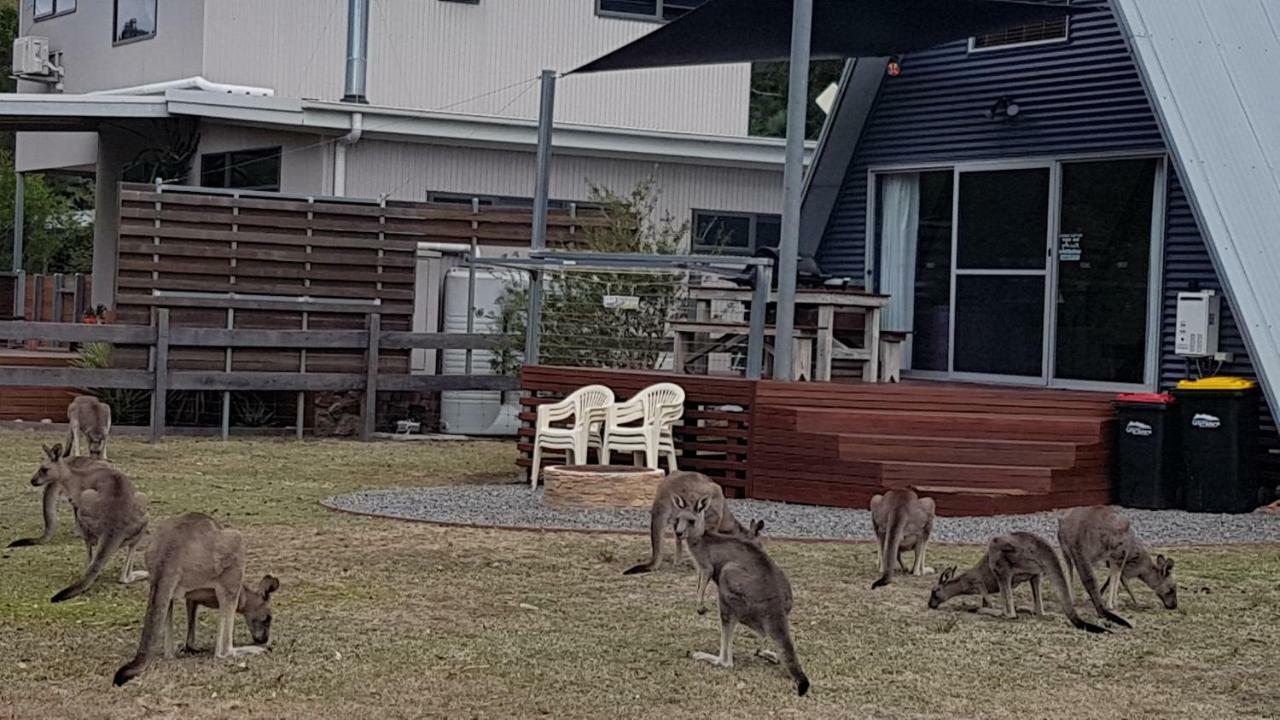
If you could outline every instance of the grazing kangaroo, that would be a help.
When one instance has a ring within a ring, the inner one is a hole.
[[[45,544],[51,541],[56,531],[57,517],[57,505],[59,498],[65,494],[62,484],[55,482],[37,482],[38,472],[37,476],[32,478],[32,484],[36,486],[43,484],[44,488],[42,506],[42,513],[44,524],[44,530],[42,536],[38,538],[21,538],[13,541],[7,546],[11,548]],[[101,461],[88,457],[73,457],[67,461],[73,470],[84,470],[92,464],[97,464]],[[47,458],[50,449],[45,448]],[[77,521],[76,526],[77,533],[79,530]]]
[[[78,596],[90,587],[115,553],[123,547],[126,552],[120,582],[128,584],[148,577],[146,571],[132,571],[134,552],[145,532],[148,521],[146,496],[135,491],[131,480],[123,473],[105,463],[86,458],[67,459],[60,444],[45,449],[46,459],[31,480],[33,487],[55,485],[57,493],[65,495],[71,503],[86,548],[88,566],[80,579],[52,597],[51,602],[57,603]]]
[[[1005,617],[1017,619],[1012,593],[1012,581],[1015,576],[1026,575],[1030,579],[1036,616],[1043,614],[1043,604],[1040,591],[1040,578],[1047,575],[1052,583],[1064,613],[1074,627],[1094,633],[1107,633],[1105,628],[1084,621],[1075,610],[1069,586],[1056,553],[1049,543],[1032,533],[1017,532],[994,537],[988,545],[987,562],[999,586]]]
[[[266,575],[255,585],[246,582],[242,585],[236,612],[244,617],[255,645],[265,645],[269,644],[272,619],[272,596],[280,587],[278,579],[270,575]],[[217,610],[221,608],[216,593],[211,587],[188,591],[185,596],[187,616],[187,630],[185,646],[187,652],[199,652],[195,644],[198,608],[202,606]]]
[[[81,438],[85,439],[89,455],[94,458],[106,460],[106,447],[111,425],[111,407],[92,396],[82,395],[72,400],[67,409],[69,432],[67,443],[71,457],[80,456]]]
[[[663,540],[668,527],[676,533],[673,565],[678,566],[682,560],[683,530],[677,527],[673,516],[682,510],[690,509],[702,498],[708,499],[707,522],[714,532],[744,535],[749,533],[733,516],[726,505],[723,492],[719,485],[701,473],[685,471],[677,471],[669,474],[658,487],[651,509],[650,527],[651,557],[647,562],[632,567],[624,571],[625,575],[650,572],[658,567],[661,561]]]
[[[705,661],[721,667],[733,667],[733,632],[739,621],[760,636],[768,638],[778,646],[782,662],[794,680],[799,696],[806,695],[810,684],[797,658],[787,618],[792,608],[792,591],[787,577],[757,542],[739,537],[711,532],[707,520],[711,498],[704,497],[697,500],[692,509],[694,517],[686,536],[691,554],[700,568],[705,568],[710,579],[716,583],[721,621],[721,644],[719,656],[700,652],[691,653],[692,659]]]
[[[910,574],[922,575],[926,572],[925,557],[928,540],[932,530],[936,508],[933,498],[920,498],[912,489],[899,489],[876,495],[872,499],[870,505],[872,520],[879,547],[879,570],[882,574],[870,587],[876,589],[890,583],[893,579],[895,563],[902,564],[901,551],[914,549],[915,560]]]
[[[1154,561],[1138,539],[1127,516],[1107,506],[1074,508],[1059,518],[1058,539],[1064,554],[1069,575],[1077,574],[1098,614],[1128,627],[1129,623],[1113,613],[1117,606],[1119,589],[1122,584],[1136,605],[1136,599],[1126,583],[1128,579],[1137,577],[1152,589],[1167,609],[1177,609],[1176,581],[1173,576],[1173,561],[1159,554]],[[1104,588],[1107,592],[1105,598],[1098,588],[1094,568],[1099,561],[1106,561],[1110,576]]]
[[[981,598],[981,606],[974,611],[985,614],[1002,615],[1004,612],[991,609],[989,595],[1000,592],[1000,585],[990,566],[988,551],[973,567],[957,576],[957,567],[953,566],[944,569],[932,589],[928,605],[929,609],[936,609],[954,597],[976,595]],[[1011,581],[1011,588],[1026,582],[1032,581],[1033,575],[1015,573]],[[1035,579],[1033,594],[1038,596],[1038,579]]]
[[[163,641],[165,656],[174,656],[170,618],[173,601],[193,591],[212,590],[219,614],[219,625],[214,655],[219,658],[258,654],[266,651],[262,646],[233,647],[235,615],[241,604],[246,558],[245,542],[238,531],[223,528],[211,517],[197,513],[190,513],[162,521],[146,553],[146,561],[152,572],[148,601],[139,648],[134,658],[119,668],[114,677],[114,684],[120,686],[140,674],[155,653],[159,642]],[[188,640],[192,634],[189,626]]]

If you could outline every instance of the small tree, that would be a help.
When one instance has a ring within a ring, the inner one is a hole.
[[[655,369],[671,347],[669,327],[684,297],[685,278],[682,273],[657,271],[623,272],[586,269],[545,273],[539,363],[550,365],[636,369]],[[674,255],[680,252],[688,233],[688,223],[677,223],[669,216],[655,219],[658,192],[652,180],[645,180],[624,196],[593,184],[589,202],[600,207],[607,222],[585,228],[581,236],[563,244],[564,249],[595,252]],[[521,367],[528,316],[528,284],[514,280],[508,283],[498,303],[497,320],[506,337],[493,355],[492,366],[497,373],[515,375]]]

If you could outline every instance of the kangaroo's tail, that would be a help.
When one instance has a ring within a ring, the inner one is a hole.
[[[880,548],[882,555],[882,575],[872,584],[871,589],[875,589],[885,586],[892,581],[899,551],[905,528],[905,524],[897,507],[890,515],[885,535],[885,539]]]
[[[53,538],[56,529],[57,509],[57,503],[60,493],[56,484],[51,483],[44,486],[43,507],[44,533],[40,538],[26,538],[16,540],[10,543],[8,547],[19,547],[36,545],[48,543]]]
[[[125,539],[124,528],[116,527],[107,533],[99,542],[92,559],[83,576],[72,585],[59,592],[51,599],[51,603],[58,603],[75,597],[87,590],[101,573],[111,558],[122,546]]]
[[[655,506],[655,510],[651,512],[650,532],[651,546],[651,556],[648,562],[636,565],[624,571],[624,575],[640,574],[650,572],[659,565],[661,558],[661,548],[666,527],[666,516],[658,512]],[[681,542],[677,536],[676,541],[677,545]]]
[[[114,685],[121,686],[141,673],[155,652],[165,624],[171,622],[168,613],[172,599],[176,591],[179,575],[175,572],[169,572],[162,566],[156,569],[156,575],[151,578],[148,601],[139,648],[134,658],[117,670],[113,679]]]
[[[768,635],[779,648],[781,661],[795,682],[798,696],[804,696],[809,691],[810,683],[798,660],[788,624],[784,616],[781,623],[771,624],[768,628]]]
[[[1056,555],[1050,549],[1048,561],[1044,563],[1064,613],[1074,627],[1092,633],[1103,633],[1108,632],[1105,628],[1088,622],[1081,618],[1075,608],[1070,587]]]
[[[1077,558],[1072,558],[1073,564],[1081,582],[1085,589],[1094,608],[1098,615],[1116,624],[1126,628],[1133,628],[1132,624],[1124,618],[1106,608],[1091,564],[1087,562],[1082,562]]]

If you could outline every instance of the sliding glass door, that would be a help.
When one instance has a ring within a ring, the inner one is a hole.
[[[957,375],[994,376],[1033,381],[1042,380],[1045,374],[1045,309],[1048,263],[1051,167],[1043,167],[959,172],[957,185],[952,342],[952,372]]]
[[[910,331],[909,368],[920,375],[960,379],[1102,389],[1148,386],[1154,379],[1155,339],[1160,308],[1156,292],[1159,258],[1163,171],[1161,158],[975,165],[876,175],[874,186],[876,254],[873,261],[878,289],[894,297],[885,314],[885,329]]]

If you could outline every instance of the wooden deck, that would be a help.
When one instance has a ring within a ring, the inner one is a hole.
[[[1030,512],[1110,501],[1113,412],[1109,394],[930,382],[896,384],[784,383],[715,377],[530,366],[524,373],[527,406],[557,398],[586,383],[601,382],[623,397],[652,382],[675,381],[685,387],[688,398],[685,425],[677,431],[682,467],[702,471],[720,481],[730,495],[808,504],[866,507],[873,495],[887,489],[911,487],[936,499],[940,515],[983,515]],[[528,467],[530,426],[521,435],[522,466]],[[531,424],[532,410],[523,416]]]
[[[0,385],[0,421],[22,420],[28,422],[37,422],[47,418],[57,423],[66,422],[66,408],[72,398],[78,393],[72,388],[28,387],[9,387]],[[0,349],[0,375],[9,367],[67,367],[76,356],[72,352],[51,350],[31,350]]]

